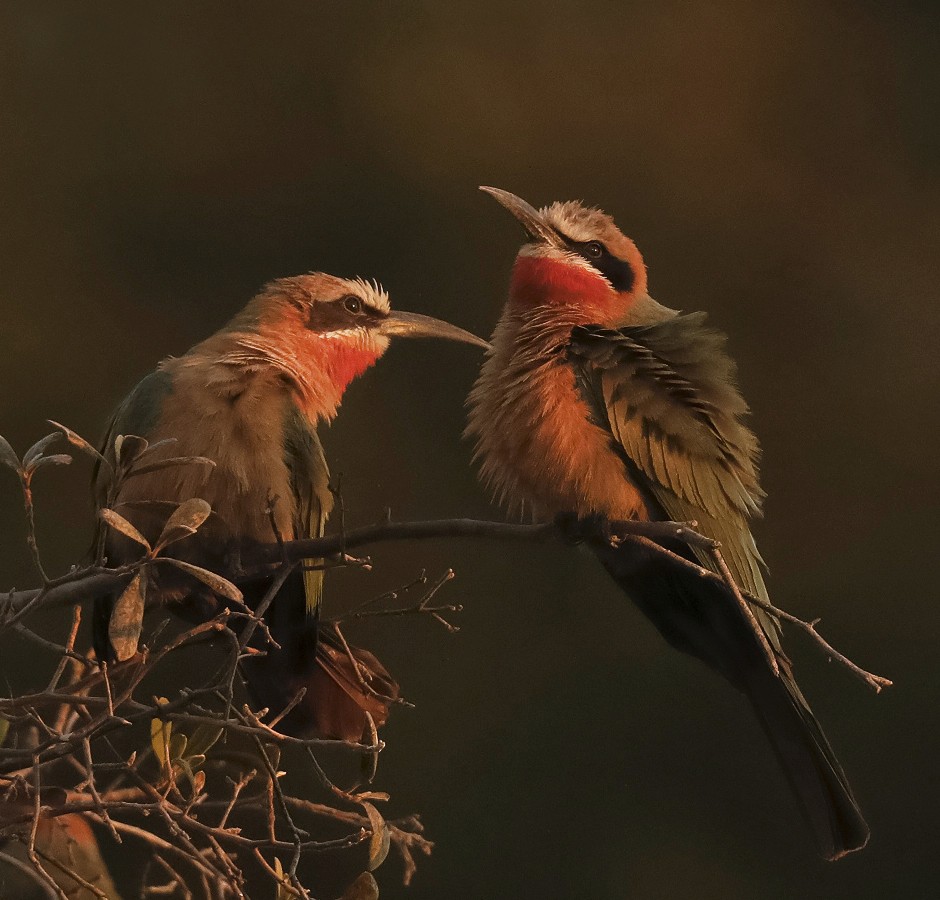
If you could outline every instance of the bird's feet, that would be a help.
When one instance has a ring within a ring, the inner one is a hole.
[[[611,537],[610,523],[606,516],[595,514],[582,518],[573,513],[561,513],[555,516],[554,524],[564,540],[569,543],[575,545],[594,542],[610,543]]]

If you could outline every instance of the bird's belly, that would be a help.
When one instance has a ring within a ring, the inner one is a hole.
[[[480,417],[481,427],[480,454],[483,459],[484,476],[511,505],[530,505],[540,518],[549,518],[559,513],[573,513],[582,517],[598,514],[614,519],[645,519],[649,517],[643,497],[630,478],[623,460],[613,447],[609,433],[592,421],[589,410],[578,392],[572,372],[564,365],[531,375],[524,391],[502,403],[492,414]]]

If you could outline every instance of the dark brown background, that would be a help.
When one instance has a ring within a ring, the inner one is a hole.
[[[409,897],[869,898],[934,896],[940,882],[936,561],[940,105],[939,18],[929,3],[437,3],[290,4],[262,13],[255,4],[165,5],[131,13],[119,5],[21,4],[0,12],[0,431],[22,451],[54,417],[95,438],[113,405],[162,355],[181,352],[220,325],[268,278],[314,269],[381,278],[399,307],[437,314],[486,334],[495,320],[521,231],[476,185],[497,184],[538,203],[579,197],[608,209],[645,252],[653,296],[674,307],[708,310],[729,336],[765,450],[766,522],[757,526],[776,601],[802,615],[822,615],[826,634],[861,663],[896,679],[897,687],[878,697],[792,635],[802,682],[841,755],[874,830],[869,850],[832,866],[816,860],[788,792],[744,702],[714,676],[667,647],[586,555],[547,547],[441,544],[383,550],[377,573],[340,573],[329,588],[334,599],[373,594],[427,567],[459,571],[446,596],[467,605],[457,637],[416,621],[363,628],[418,706],[394,716],[381,775],[396,814],[421,809],[438,850],[421,867]],[[474,482],[461,407],[480,360],[469,347],[401,345],[351,391],[327,443],[355,522],[372,521],[387,503],[400,516],[497,515]],[[54,572],[80,558],[91,528],[84,463],[47,473],[38,488],[43,545]],[[15,483],[0,477],[0,587],[31,584]],[[7,652],[0,665],[11,688],[48,673],[48,659],[29,665]],[[384,896],[401,896],[393,861],[381,873]]]

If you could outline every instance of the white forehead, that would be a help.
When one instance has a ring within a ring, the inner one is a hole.
[[[583,242],[594,240],[610,241],[623,236],[610,216],[596,207],[588,207],[576,200],[566,202],[557,202],[540,210],[540,215],[551,225],[574,241]]]
[[[597,237],[596,226],[592,216],[584,215],[594,210],[588,210],[580,203],[576,201],[556,202],[540,210],[540,215],[553,227],[560,231],[566,236],[578,242],[585,242]]]
[[[347,280],[351,293],[354,293],[362,299],[365,304],[384,312],[390,312],[390,301],[387,293],[378,282],[374,280],[370,282],[360,278]]]

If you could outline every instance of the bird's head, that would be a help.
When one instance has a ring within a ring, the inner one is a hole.
[[[394,337],[432,337],[488,347],[485,341],[462,329],[432,317],[391,309],[388,295],[378,283],[358,279],[344,279],[321,272],[276,279],[267,285],[229,326],[229,333],[236,333],[247,362],[254,358],[273,365],[304,394],[318,398],[320,406],[326,410],[338,403],[349,382],[376,362]]]
[[[558,202],[538,210],[514,194],[496,188],[483,186],[481,190],[491,195],[525,227],[530,239],[521,247],[513,271],[509,302],[514,311],[524,315],[527,310],[550,307],[593,323],[612,325],[625,320],[637,305],[645,306],[647,286],[646,268],[637,246],[618,229],[612,218],[599,209],[589,208],[576,201]]]

